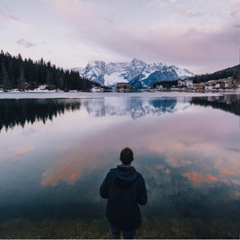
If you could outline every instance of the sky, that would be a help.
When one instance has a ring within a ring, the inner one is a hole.
[[[239,48],[240,0],[0,0],[0,49],[14,56],[21,54],[23,58],[30,58],[36,61],[42,58],[46,61],[50,61],[58,67],[69,69],[77,67],[85,67],[89,61],[100,60],[107,62],[128,62],[135,58],[142,60],[147,63],[160,62],[188,69],[195,74],[210,73],[239,64]]]

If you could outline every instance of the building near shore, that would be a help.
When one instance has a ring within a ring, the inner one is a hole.
[[[193,88],[193,80],[189,79],[185,80],[179,80],[178,83],[178,87],[185,87],[191,89]]]
[[[131,92],[131,87],[130,83],[117,83],[116,86],[115,91],[118,92]]]

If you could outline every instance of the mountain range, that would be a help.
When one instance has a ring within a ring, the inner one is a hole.
[[[133,88],[137,88],[146,87],[152,86],[155,82],[176,80],[179,79],[184,79],[195,76],[190,70],[180,68],[174,65],[168,65],[162,62],[149,64],[141,60],[135,58],[130,62],[113,62],[107,63],[103,61],[95,61],[89,62],[85,68],[79,69],[71,69],[74,71],[79,71],[80,76],[88,79],[98,83],[103,86],[114,87],[118,82],[130,83]]]

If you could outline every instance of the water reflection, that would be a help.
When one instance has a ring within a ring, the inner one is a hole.
[[[191,100],[191,104],[194,104],[203,106],[208,107],[206,106],[211,106],[212,108],[219,109],[236,114],[236,115],[240,115],[240,95],[232,95],[228,94],[230,95],[216,96],[212,96],[204,97],[194,98]]]
[[[53,218],[57,219],[76,218],[87,220],[104,217],[105,202],[101,200],[98,194],[101,182],[107,171],[119,163],[118,159],[120,150],[127,146],[131,147],[135,154],[134,166],[145,176],[149,194],[149,204],[143,208],[144,219],[153,219],[157,222],[164,218],[171,219],[178,222],[187,220],[190,228],[193,219],[204,221],[215,221],[219,219],[227,223],[240,222],[240,177],[239,146],[239,96],[230,96],[215,98],[115,98],[56,100],[52,99],[50,103],[51,107],[47,107],[49,102],[42,100],[30,100],[26,103],[35,107],[27,108],[35,117],[36,122],[25,120],[24,128],[16,124],[12,131],[1,132],[1,137],[6,140],[0,142],[0,147],[5,150],[0,153],[0,221],[16,217],[22,217],[32,219]],[[45,116],[52,116],[52,121],[42,121],[38,109],[40,104],[44,105]],[[201,238],[205,235],[199,232],[197,237]],[[23,117],[26,111],[15,110],[21,112]],[[5,102],[5,111],[9,104]],[[11,120],[16,118],[16,117],[6,118]],[[15,102],[18,107],[20,102]],[[1,107],[4,103],[0,101]]]
[[[0,99],[0,110],[1,114],[0,121],[0,132],[4,128],[7,130],[15,126],[19,125],[24,127],[25,123],[32,123],[32,124],[36,121],[42,121],[44,124],[47,120],[51,120],[59,115],[64,114],[67,109],[73,111],[79,109],[81,105],[80,101],[73,100],[69,99]]]
[[[104,99],[97,99],[89,101],[85,103],[86,108],[89,114],[96,117],[103,117],[107,115],[113,116],[114,115],[119,115],[117,116],[126,115],[131,116],[132,119],[137,119],[149,115],[156,115],[160,116],[167,112],[171,113],[177,110],[176,106],[178,100],[169,98],[170,99],[153,99],[131,98],[121,98],[123,99],[115,98],[106,98]],[[189,106],[188,102],[185,107]]]
[[[75,99],[0,99],[0,110],[1,114],[0,121],[0,132],[2,128],[8,129],[18,125],[24,127],[25,123],[33,123],[36,121],[41,121],[44,123],[48,120],[52,120],[53,118],[65,113],[65,111],[73,111],[80,110],[82,102],[91,116],[99,117],[118,115],[118,116],[125,115],[129,115],[133,119],[137,119],[149,115],[156,115],[160,116],[166,113],[172,113],[179,110],[183,110],[189,107],[191,104],[220,109],[240,116],[240,99],[239,95],[230,95],[218,96],[198,97],[192,98],[186,97],[181,100],[174,98],[146,99],[136,97],[134,98],[104,98],[87,100]]]

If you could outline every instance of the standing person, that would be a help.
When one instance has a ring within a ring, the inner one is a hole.
[[[120,160],[122,164],[117,166],[117,168],[111,169],[108,173],[103,182],[100,188],[100,194],[102,198],[108,199],[106,212],[106,216],[110,224],[110,231],[113,238],[119,238],[122,230],[123,233],[123,238],[129,239],[134,238],[136,231],[141,225],[141,213],[138,204],[143,205],[147,204],[147,192],[145,182],[142,176],[131,164],[134,159],[133,155],[133,151],[129,148],[124,148],[120,154]]]

